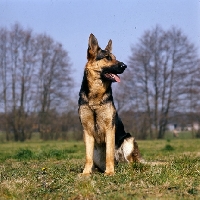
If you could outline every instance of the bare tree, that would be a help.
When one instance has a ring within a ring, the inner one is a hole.
[[[130,57],[129,68],[129,74],[132,78],[128,84],[134,85],[134,92],[131,99],[133,104],[138,105],[140,111],[145,111],[149,125],[147,131],[149,131],[150,137],[153,138],[153,129],[156,138],[163,138],[169,118],[169,114],[170,110],[180,109],[180,104],[182,100],[186,101],[186,97],[189,93],[188,86],[188,82],[197,71],[197,67],[198,59],[196,50],[193,44],[188,41],[187,37],[182,34],[181,30],[174,28],[174,27],[167,31],[164,31],[161,27],[157,26],[152,30],[146,32],[141,38],[139,43],[132,48],[132,56]],[[140,101],[137,101],[139,97]]]
[[[24,30],[19,24],[15,24],[10,31],[2,28],[0,31],[0,75],[1,76],[0,83],[0,91],[1,89],[0,99],[3,106],[1,112],[4,112],[6,123],[7,141],[9,138],[9,132],[13,132],[13,137],[15,141],[23,141],[26,139],[31,137],[31,131],[33,124],[40,124],[45,127],[46,126],[48,130],[54,129],[56,122],[58,123],[59,114],[71,95],[69,91],[72,88],[73,84],[71,77],[71,66],[69,63],[69,58],[67,53],[63,48],[61,44],[54,42],[54,40],[48,36],[44,35],[34,35],[31,30]],[[31,119],[35,119],[37,121],[31,123]],[[35,118],[37,112],[39,117],[40,118]],[[48,135],[44,136],[48,139]]]
[[[1,88],[0,97],[0,102],[2,106],[3,111],[2,109],[0,112],[4,112],[4,118],[3,122],[6,133],[6,140],[8,141],[10,140],[9,133],[9,127],[7,122],[8,120],[8,105],[7,101],[8,85],[9,84],[8,77],[8,70],[9,72],[8,65],[9,65],[8,60],[8,33],[7,29],[3,28],[1,28],[0,31],[0,90]]]
[[[34,41],[31,30],[23,30],[19,24],[15,24],[9,34],[8,48],[9,60],[10,64],[9,65],[10,73],[8,76],[10,80],[11,84],[11,92],[10,90],[11,96],[10,100],[12,103],[10,112],[11,112],[9,121],[14,133],[14,138],[17,142],[19,140],[24,141],[27,136],[25,133],[26,122],[28,115],[28,111],[30,107],[32,92],[31,94],[31,89],[33,74],[33,67],[37,61],[35,59],[36,51],[34,47]]]
[[[55,42],[49,37],[45,35],[40,35],[37,37],[38,51],[38,57],[39,63],[38,61],[37,94],[37,98],[38,110],[40,113],[39,122],[40,126],[47,127],[51,124],[51,118],[49,114],[51,110],[55,107],[60,107],[69,98],[70,94],[70,88],[74,85],[70,75],[70,70],[71,70],[69,62],[69,58],[67,52],[63,49],[61,44]],[[41,130],[41,138],[44,137],[42,129]]]

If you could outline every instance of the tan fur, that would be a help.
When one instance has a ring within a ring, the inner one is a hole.
[[[115,70],[117,75],[123,72],[127,66],[123,63],[118,61],[115,56],[111,53],[112,49],[112,42],[110,39],[104,51],[99,47],[97,39],[91,33],[89,40],[87,55],[88,62],[86,63],[83,80],[79,96],[79,114],[82,126],[83,126],[84,140],[86,147],[86,163],[83,171],[83,175],[89,175],[92,171],[94,165],[102,171],[105,171],[105,174],[110,175],[114,174],[114,163],[122,161],[133,162],[137,158],[136,152],[134,155],[134,150],[137,146],[133,137],[126,138],[120,147],[116,147],[115,141],[116,131],[116,124],[119,120],[120,125],[123,126],[122,123],[118,117],[114,104],[112,100],[111,81],[105,79],[107,78],[103,71],[106,68],[112,69],[110,74],[114,73],[113,70]],[[123,129],[121,134],[126,134]]]

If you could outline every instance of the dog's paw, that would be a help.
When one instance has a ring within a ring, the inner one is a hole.
[[[107,176],[112,176],[116,173],[112,172],[106,173],[105,171],[104,175]]]
[[[77,175],[79,176],[77,177],[87,177],[91,176],[91,173],[81,173]]]

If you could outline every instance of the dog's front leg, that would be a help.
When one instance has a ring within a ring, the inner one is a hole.
[[[82,174],[84,175],[88,175],[91,174],[93,165],[93,161],[94,147],[94,137],[91,135],[87,133],[89,132],[85,131],[84,132],[84,138],[86,149],[86,160],[85,167]]]
[[[113,175],[114,173],[114,159],[115,143],[115,131],[113,127],[112,129],[107,131],[106,136],[106,169],[105,174],[108,175]]]

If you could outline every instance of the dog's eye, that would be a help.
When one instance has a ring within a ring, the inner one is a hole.
[[[110,61],[111,60],[112,60],[111,56],[107,55],[105,58]]]

